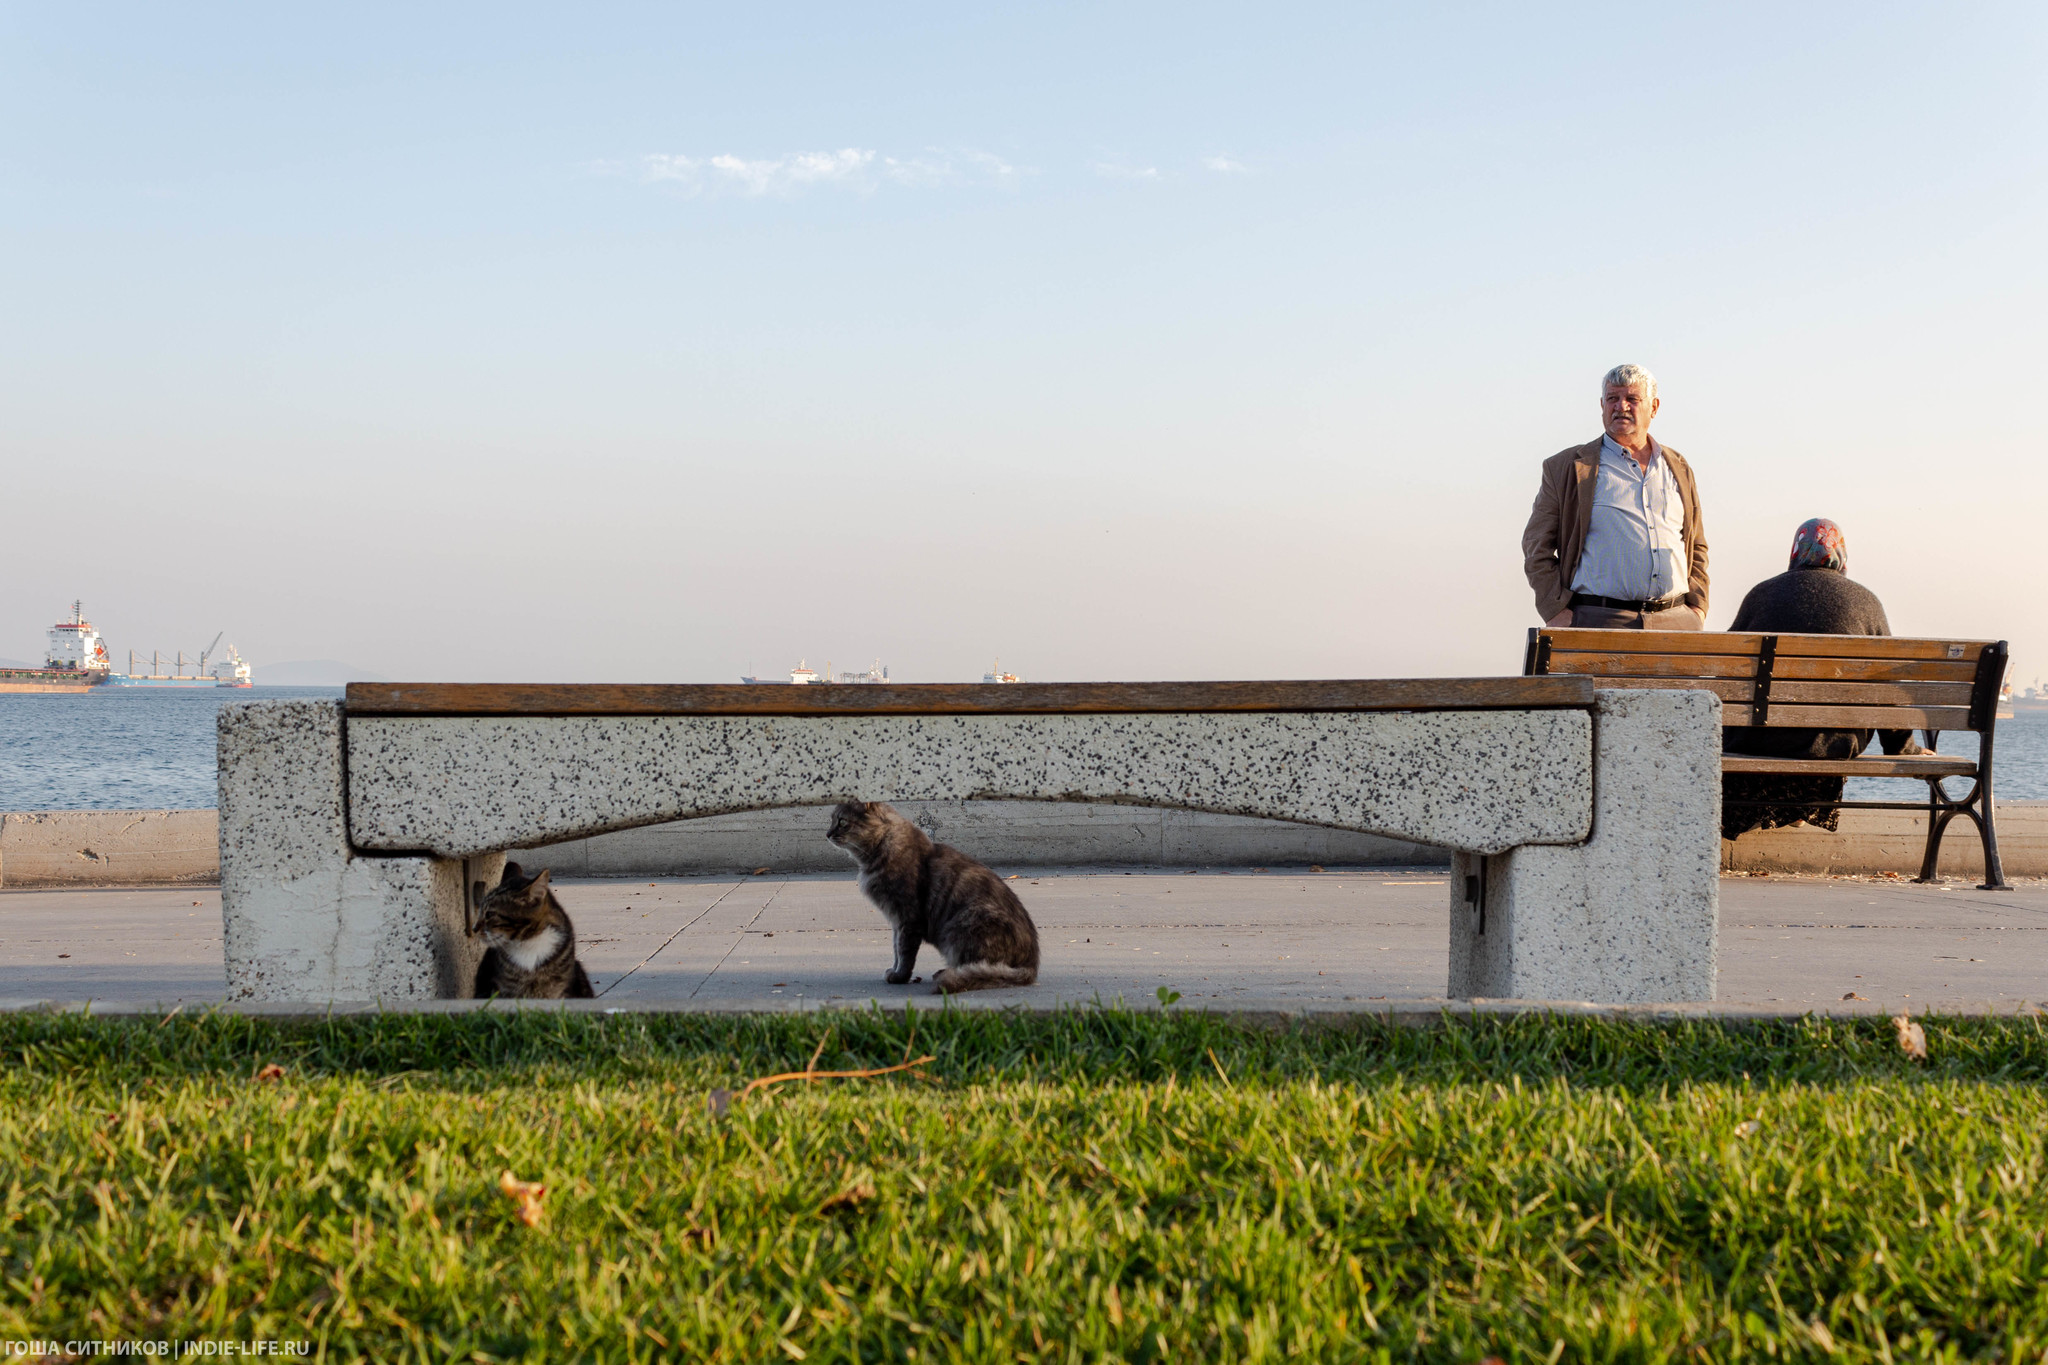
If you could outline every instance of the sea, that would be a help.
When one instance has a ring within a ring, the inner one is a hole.
[[[340,688],[258,687],[247,689],[141,689],[105,687],[81,694],[0,694],[0,811],[212,808],[217,804],[215,770],[215,719],[220,706],[279,698],[339,698]],[[2028,714],[1997,723],[1994,782],[2000,800],[2048,800],[2048,715]],[[1902,782],[1860,778],[1846,795],[1859,800],[1915,800],[1920,789]],[[1948,752],[1975,756],[1975,736],[1957,733],[1942,742]],[[1957,796],[1967,789],[1966,782],[1951,782]]]

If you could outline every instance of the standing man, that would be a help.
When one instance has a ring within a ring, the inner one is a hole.
[[[1540,617],[1550,626],[1679,630],[1702,629],[1708,604],[1707,548],[1693,473],[1682,456],[1650,437],[1649,428],[1659,406],[1655,377],[1639,366],[1624,363],[1603,378],[1601,406],[1605,436],[1561,452],[1544,461],[1539,489],[1523,540],[1526,573]]]

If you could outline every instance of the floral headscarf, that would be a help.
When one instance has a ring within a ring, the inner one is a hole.
[[[1846,573],[1846,541],[1839,527],[1833,521],[1823,518],[1814,518],[1803,523],[1796,531],[1790,557],[1790,569],[1828,569]]]

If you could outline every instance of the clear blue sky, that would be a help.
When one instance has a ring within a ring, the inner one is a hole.
[[[2042,321],[2048,314],[2048,12],[2037,6],[562,7],[6,5],[0,30],[0,656],[38,658],[43,628],[79,595],[116,649],[197,649],[222,628],[257,665],[331,656],[393,678],[715,681],[826,658],[922,681],[976,677],[995,655],[1030,679],[1512,673],[1532,611],[1517,548],[1541,458],[1597,434],[1597,377],[1623,359],[1654,369],[1666,400],[1655,429],[1699,471],[1721,626],[1752,582],[1779,570],[1797,522],[1831,515],[1899,633],[2008,636],[2021,680],[2048,671]]]

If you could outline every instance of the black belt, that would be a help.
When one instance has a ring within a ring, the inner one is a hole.
[[[1574,607],[1585,605],[1649,614],[1665,611],[1685,603],[1684,595],[1676,595],[1662,599],[1643,601],[1630,601],[1583,593],[1573,592],[1569,605]]]

